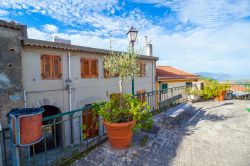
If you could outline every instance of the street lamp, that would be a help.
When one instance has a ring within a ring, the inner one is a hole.
[[[138,31],[133,27],[131,27],[129,31],[127,33],[129,42],[133,50],[134,50],[134,44],[137,38],[137,35]]]
[[[132,49],[133,52],[134,50],[134,44],[137,38],[137,35],[138,31],[133,27],[131,27],[129,31],[127,33],[129,42]],[[132,77],[132,93],[134,96],[134,77]]]

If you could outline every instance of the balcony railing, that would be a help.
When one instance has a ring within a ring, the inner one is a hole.
[[[96,113],[92,111],[94,108],[90,105],[71,111],[43,118],[43,128],[44,140],[32,146],[18,148],[21,165],[58,165],[62,163],[70,162],[71,159],[75,157],[80,156],[88,152],[92,148],[100,144],[106,140],[106,132],[101,119]],[[187,96],[185,93],[185,85],[180,87],[176,87],[163,90],[153,91],[135,95],[135,97],[139,98],[142,102],[146,101],[149,105],[152,112],[157,113],[163,111],[159,109],[159,102],[170,98],[179,94],[182,94],[182,98],[176,103],[179,103],[187,100]],[[10,132],[8,128],[4,128],[0,133],[1,153],[3,165],[12,165],[11,155]],[[232,98],[243,99],[249,99],[249,93],[247,90],[249,86],[250,89],[250,85],[244,85],[245,89],[238,89],[237,85],[232,84],[228,90],[232,96]],[[246,90],[242,95],[241,90]]]

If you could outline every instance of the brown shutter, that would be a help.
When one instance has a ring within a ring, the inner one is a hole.
[[[53,78],[58,79],[60,79],[62,75],[61,61],[61,57],[59,56],[53,56],[52,60],[53,58]]]
[[[108,70],[104,68],[104,77],[106,78],[110,77],[109,71]]]
[[[89,78],[90,76],[90,69],[89,60],[85,58],[82,58],[81,61],[81,77],[84,78]]]
[[[143,63],[142,68],[143,76],[146,76],[146,65],[147,64]]]
[[[98,60],[96,59],[91,59],[90,62],[90,77],[94,78],[97,77],[98,77]]]
[[[146,95],[145,97],[146,90],[139,90],[137,91],[138,97],[138,98],[142,103],[146,101]]]
[[[42,55],[41,58],[41,78],[44,79],[51,79],[52,77],[52,59],[50,55]]]
[[[107,78],[109,77],[109,71],[107,69],[103,68],[104,70],[104,77]],[[103,67],[106,66],[104,65],[105,61],[103,61]]]
[[[139,76],[142,76],[142,63],[141,61],[139,65],[140,69],[139,72]]]
[[[41,78],[44,79],[45,77],[45,56],[43,55],[41,55],[40,59],[41,73]]]

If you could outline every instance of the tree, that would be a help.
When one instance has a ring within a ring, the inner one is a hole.
[[[136,52],[129,48],[126,52],[122,52],[120,53],[111,51],[109,56],[105,56],[104,59],[104,68],[109,71],[110,76],[111,75],[115,75],[118,74],[119,76],[119,85],[120,93],[123,93],[123,84],[122,84],[125,79],[129,79],[134,77],[138,77],[139,75],[140,68],[139,61],[139,56]]]

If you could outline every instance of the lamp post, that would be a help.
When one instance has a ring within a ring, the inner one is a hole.
[[[134,51],[134,44],[137,38],[137,35],[138,31],[133,27],[132,26],[128,32],[127,32],[129,43],[131,47],[132,51]],[[134,96],[134,77],[132,77],[132,93]]]

